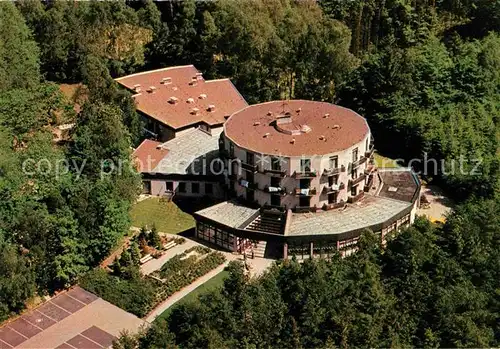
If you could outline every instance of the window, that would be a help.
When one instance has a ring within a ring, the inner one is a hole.
[[[184,182],[179,182],[178,187],[178,192],[181,193],[186,193],[186,183]]]
[[[191,192],[197,194],[195,193],[199,193],[200,189],[200,187],[199,183],[192,183],[191,186]]]
[[[309,179],[300,179],[299,185],[300,189],[306,189],[310,188],[310,186],[311,180]]]
[[[336,193],[332,193],[328,194],[328,202],[329,204],[333,204],[337,202],[337,193],[335,192]]]
[[[234,145],[235,144],[231,143],[229,145],[229,153],[231,157],[234,157]]]
[[[311,160],[309,159],[301,159],[301,172],[310,172],[311,170]]]
[[[351,196],[356,196],[357,194],[357,184],[356,186],[352,186],[351,189]]]
[[[280,206],[281,204],[281,199],[280,195],[271,195],[271,205],[274,206]]]
[[[255,199],[254,195],[254,191],[247,188],[246,191],[246,199],[251,202],[253,202]]]
[[[370,151],[369,150],[369,143],[370,139],[368,137],[366,140],[365,149],[366,147],[366,152]]]
[[[356,162],[358,159],[358,148],[354,148],[356,149],[353,149],[352,154],[352,162]]]
[[[300,198],[299,196],[299,206],[305,207],[309,207],[310,205],[310,197],[305,196],[301,196]]]
[[[213,194],[213,184],[211,183],[205,183],[205,194]]]
[[[331,186],[338,183],[338,180],[339,176],[337,175],[333,175],[335,176],[329,176],[328,179],[328,185]]]
[[[173,190],[173,182],[166,182],[166,191],[168,192],[172,192]]]
[[[356,179],[358,176],[358,169],[356,169],[358,168],[354,169],[351,171],[351,175],[353,179]]]
[[[143,181],[143,194],[151,194],[151,182],[149,181]]]
[[[275,171],[281,171],[281,163],[279,158],[277,158],[273,157],[271,160],[271,169]]]
[[[338,156],[331,156],[329,159],[329,165],[330,169],[334,169],[338,168]]]
[[[254,165],[254,154],[252,153],[247,152],[246,155],[246,163],[250,165]]]
[[[246,176],[245,176],[247,181],[250,183],[254,183],[254,173],[252,172],[246,172]]]
[[[277,177],[271,177],[271,179],[270,186],[273,187],[280,187],[281,182],[281,178]]]

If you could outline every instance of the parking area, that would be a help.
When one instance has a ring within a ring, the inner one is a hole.
[[[33,348],[44,349],[54,348],[61,349],[92,349],[109,348],[112,344],[113,340],[119,337],[122,331],[136,333],[146,322],[85,290],[77,286],[60,294],[36,308],[24,314],[15,320],[5,324],[0,329],[0,349],[20,348],[27,349]]]

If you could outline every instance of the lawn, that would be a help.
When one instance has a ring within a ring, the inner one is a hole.
[[[183,304],[187,304],[196,301],[200,295],[205,294],[218,288],[222,287],[224,279],[228,276],[228,272],[224,270],[195,289],[162,313],[157,319],[161,318],[165,319],[169,316],[176,306]]]
[[[401,167],[401,166],[397,164],[396,160],[383,156],[375,152],[374,157],[376,167],[381,168],[396,168]]]
[[[182,232],[195,226],[195,221],[193,217],[179,209],[173,202],[168,202],[167,200],[158,198],[148,198],[133,205],[133,206],[130,212],[132,222],[132,226],[140,228],[145,225],[151,226],[154,223],[159,232],[174,234]]]

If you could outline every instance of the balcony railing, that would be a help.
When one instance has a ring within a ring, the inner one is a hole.
[[[326,185],[323,189],[323,193],[326,194],[334,193],[344,189],[345,187],[344,183],[341,182],[340,184]]]
[[[366,175],[364,174],[360,174],[357,178],[349,180],[349,187],[351,187],[363,181],[366,177]]]
[[[253,182],[250,182],[244,179],[240,179],[239,182],[239,184],[243,187],[253,190],[255,190],[259,189],[258,186],[258,184]]]
[[[311,207],[309,206],[297,206],[292,210],[296,213],[301,213],[316,212],[316,206]]]
[[[339,208],[343,208],[346,204],[344,201],[340,201],[342,202],[328,204],[324,204],[323,206],[323,210],[327,210],[326,211]]]
[[[317,172],[314,170],[310,170],[308,171],[295,171],[294,173],[294,177],[297,178],[314,178],[317,176]]]
[[[302,196],[312,196],[317,194],[317,192],[316,188],[295,188],[295,195]]]
[[[241,162],[241,168],[246,171],[251,172],[257,172],[258,170],[258,166],[254,164],[250,164],[243,162]]]
[[[369,149],[365,152],[365,156],[366,158],[370,158],[373,154],[374,150],[374,143],[370,143],[369,145]]]
[[[285,177],[286,175],[286,170],[278,169],[264,169],[263,172],[267,174],[276,175],[281,177]]]
[[[264,188],[264,192],[268,193],[273,194],[285,195],[286,193],[286,192],[285,188],[281,187],[277,187],[269,186],[266,185]]]
[[[362,164],[366,162],[367,160],[367,158],[363,156],[362,156],[356,161],[351,163],[349,167],[349,172],[358,167]]]
[[[344,165],[341,166],[341,167],[329,169],[324,169],[323,175],[328,176],[335,175],[345,171],[346,170]]]
[[[368,164],[365,170],[364,169],[364,174],[366,175],[370,175],[375,169],[375,168],[374,164]]]

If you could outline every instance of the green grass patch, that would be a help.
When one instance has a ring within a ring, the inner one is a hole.
[[[154,223],[159,232],[174,234],[193,228],[195,225],[195,221],[193,217],[179,209],[175,203],[159,198],[149,198],[134,204],[130,212],[132,223],[131,225],[139,228],[146,225],[150,227]]]
[[[374,157],[375,163],[377,168],[395,168],[402,167],[397,164],[396,160],[383,156],[375,152]]]
[[[225,278],[228,276],[229,272],[224,270],[195,289],[177,302],[172,306],[164,311],[157,319],[167,319],[168,317],[175,308],[183,304],[188,304],[196,301],[198,298],[200,296],[221,288],[223,284]]]

